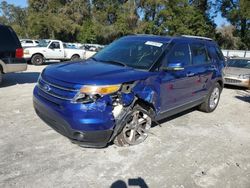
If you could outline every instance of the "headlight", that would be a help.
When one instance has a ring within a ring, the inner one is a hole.
[[[113,85],[97,86],[90,85],[86,85],[84,86],[80,89],[80,93],[91,95],[97,95],[95,94],[103,95],[110,94],[118,91],[119,90],[121,85]]]
[[[73,100],[73,103],[88,103],[93,102],[101,96],[114,93],[118,91],[119,90],[121,85],[120,84],[118,85],[104,85],[100,86],[94,85],[87,85],[83,86],[80,90],[76,95]]]
[[[24,52],[24,54],[29,54],[29,50],[25,49]]]
[[[250,78],[250,74],[243,74],[238,76],[240,77],[238,78],[243,79],[249,79]]]

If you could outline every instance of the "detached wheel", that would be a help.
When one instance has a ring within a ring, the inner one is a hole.
[[[43,56],[39,54],[35,54],[33,57],[32,55],[31,62],[33,65],[42,65],[44,63],[44,59]]]
[[[122,131],[116,137],[113,142],[118,146],[125,146],[136,145],[142,143],[148,136],[149,131],[151,127],[152,121],[151,117],[149,116],[150,112],[149,112],[137,104],[133,109],[131,113],[128,114],[126,118],[126,122]]]
[[[217,81],[209,93],[205,100],[205,102],[201,104],[199,108],[201,111],[209,113],[209,112],[213,112],[216,108],[218,105],[220,98],[220,96],[222,89],[219,83]]]
[[[80,56],[78,55],[73,55],[70,60],[72,61],[80,59]]]

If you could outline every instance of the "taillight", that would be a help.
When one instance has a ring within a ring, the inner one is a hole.
[[[23,53],[23,48],[20,48],[16,49],[15,57],[18,58],[23,58],[24,52]]]

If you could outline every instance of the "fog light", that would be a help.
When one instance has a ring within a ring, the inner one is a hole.
[[[75,136],[76,140],[81,141],[83,140],[85,136],[84,135],[84,134],[79,132],[75,132],[74,134],[74,138]]]

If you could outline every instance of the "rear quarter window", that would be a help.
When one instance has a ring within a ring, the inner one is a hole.
[[[4,26],[0,26],[0,51],[15,51],[16,49],[21,47],[21,45],[18,38],[15,33],[10,27]]]

